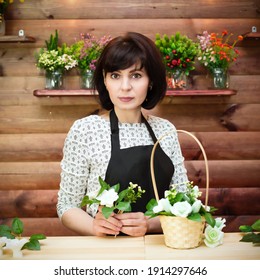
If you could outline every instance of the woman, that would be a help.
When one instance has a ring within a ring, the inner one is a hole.
[[[71,128],[65,141],[63,153],[61,180],[57,207],[58,215],[65,226],[81,235],[90,235],[103,236],[109,234],[116,235],[121,233],[133,236],[142,236],[148,233],[162,232],[158,218],[149,219],[144,216],[146,203],[154,196],[149,167],[152,148],[158,138],[171,130],[175,132],[164,138],[155,151],[155,174],[159,196],[163,198],[165,190],[172,184],[181,184],[188,181],[179,144],[175,127],[169,121],[153,116],[143,116],[142,109],[153,109],[164,96],[167,90],[165,69],[160,55],[153,41],[141,34],[129,31],[125,36],[120,36],[110,41],[99,58],[93,79],[94,89],[98,92],[101,105],[108,112],[102,115],[92,115],[76,121]],[[141,186],[146,192],[137,203],[132,205],[132,213],[114,214],[106,220],[96,206],[88,207],[86,211],[80,208],[81,200],[87,193],[97,192],[100,187],[98,180],[99,175],[110,185],[120,183],[121,189],[126,188],[130,181]]]

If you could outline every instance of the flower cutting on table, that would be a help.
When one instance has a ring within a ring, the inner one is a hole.
[[[177,190],[176,185],[172,185],[171,189],[165,192],[165,197],[160,199],[158,202],[154,199],[150,200],[146,207],[147,209],[145,215],[152,217],[161,215],[186,218],[192,221],[201,222],[205,219],[207,224],[205,232],[205,236],[204,243],[209,247],[215,247],[221,244],[224,236],[222,230],[225,225],[225,219],[218,218],[214,219],[212,215],[216,208],[209,206],[203,205],[200,199],[201,193],[199,190],[198,186],[193,186],[193,182],[186,182],[186,192],[181,192]]]
[[[233,62],[237,60],[239,53],[235,46],[237,42],[243,40],[243,36],[239,35],[235,41],[231,45],[230,38],[234,35],[231,33],[229,34],[225,29],[221,35],[214,33],[208,33],[208,31],[204,31],[202,35],[198,35],[197,37],[199,41],[199,49],[198,58],[199,62],[209,69],[212,72],[216,68],[228,69],[228,68]]]
[[[101,187],[98,193],[89,194],[85,196],[82,201],[81,206],[96,204],[102,206],[102,212],[106,219],[114,212],[122,213],[131,211],[131,203],[135,203],[142,195],[145,191],[139,186],[130,182],[128,187],[120,192],[120,184],[118,184],[111,186],[104,181],[100,176],[99,181]]]
[[[46,236],[42,234],[35,234],[31,235],[29,239],[25,238],[22,238],[22,235],[24,228],[23,222],[18,218],[14,218],[11,227],[10,227],[6,225],[0,225],[0,255],[2,255],[4,250],[11,250],[14,258],[19,258],[23,257],[22,250],[26,249],[33,250],[40,250],[40,245],[39,240],[46,239]]]

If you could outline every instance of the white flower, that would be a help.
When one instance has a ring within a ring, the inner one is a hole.
[[[8,239],[5,237],[1,237],[0,240],[0,256],[1,256],[3,251],[2,251],[4,246],[5,246],[6,243]]]
[[[158,213],[162,211],[170,212],[170,209],[171,205],[168,199],[163,198],[158,201],[158,205],[153,208],[153,212],[156,213]]]
[[[199,188],[196,184],[192,189],[192,196],[196,198],[199,198],[197,197],[201,196],[201,191],[200,193]]]
[[[219,217],[215,219],[216,222],[215,227],[216,227],[220,230],[222,230],[226,225],[225,226],[226,219],[224,219]]]
[[[192,208],[192,212],[194,213],[198,213],[202,205],[201,200],[197,200],[193,203]]]
[[[118,199],[118,194],[116,193],[114,189],[109,189],[111,190],[104,190],[97,198],[97,200],[99,200],[101,205],[103,205],[107,207],[112,207],[114,202]]]
[[[190,204],[186,201],[182,202],[178,202],[173,205],[170,209],[171,213],[178,217],[186,217],[192,212],[192,208]]]
[[[24,245],[24,244],[28,242],[29,241],[25,238],[21,239],[7,239],[7,240],[5,248],[13,251],[13,257],[17,258],[21,258],[23,255],[21,249]]]
[[[205,237],[204,242],[206,245],[207,246],[213,248],[218,246],[222,244],[223,242],[224,233],[218,228],[216,226],[213,228],[209,225],[208,224],[205,230]]]

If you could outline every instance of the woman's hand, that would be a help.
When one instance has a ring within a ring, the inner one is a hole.
[[[115,218],[122,223],[122,225],[121,232],[122,232],[130,236],[144,236],[146,233],[148,229],[148,217],[144,216],[144,213],[140,212],[131,212],[133,213],[128,213],[118,214],[114,215],[114,219]]]
[[[104,217],[101,211],[101,208],[99,208],[99,210],[96,215],[93,221],[93,231],[94,235],[99,236],[104,236],[108,234],[113,235],[118,235],[121,230],[122,232],[122,228],[123,224],[121,221],[116,218],[114,213],[107,219]]]

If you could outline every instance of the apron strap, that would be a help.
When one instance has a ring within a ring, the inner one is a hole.
[[[117,117],[114,110],[111,110],[110,113],[110,117],[111,133],[111,137],[112,149],[115,150],[120,150],[119,135],[118,119]],[[141,115],[141,119],[144,124],[145,124],[152,139],[155,144],[157,141],[157,139],[151,127],[148,122],[143,115],[142,113]]]

